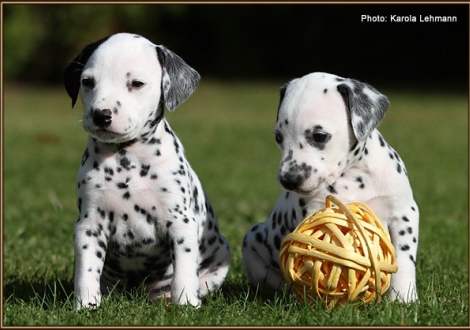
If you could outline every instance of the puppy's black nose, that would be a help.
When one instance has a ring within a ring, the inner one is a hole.
[[[93,111],[93,121],[97,126],[105,128],[107,127],[111,124],[112,120],[112,114],[111,110],[107,109],[99,110],[101,109],[96,109],[94,110]]]
[[[301,185],[302,181],[302,177],[300,175],[296,175],[288,172],[284,174],[279,176],[279,181],[283,187],[287,190],[295,190]]]

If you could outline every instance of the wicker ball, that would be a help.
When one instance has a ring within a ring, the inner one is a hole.
[[[395,249],[391,243],[389,234],[375,214],[369,207],[361,203],[353,203],[345,205],[336,197],[329,195],[326,199],[326,208],[318,211],[306,217],[297,227],[294,231],[286,236],[282,243],[279,261],[282,273],[288,285],[300,301],[308,301],[313,304],[319,298],[325,302],[328,307],[334,307],[337,303],[352,302],[358,298],[366,303],[380,298],[390,286],[391,273],[397,272],[398,268],[395,263]]]

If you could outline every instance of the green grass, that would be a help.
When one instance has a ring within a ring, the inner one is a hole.
[[[303,305],[287,294],[274,297],[260,295],[247,285],[241,265],[241,241],[246,230],[256,222],[264,221],[280,192],[276,177],[280,154],[273,140],[273,129],[277,108],[279,83],[224,83],[204,80],[194,95],[174,113],[168,113],[167,118],[185,146],[187,156],[203,183],[218,214],[220,229],[228,239],[232,250],[232,265],[225,283],[221,289],[209,295],[200,309],[149,302],[144,294],[137,292],[127,295],[112,294],[98,310],[77,313],[72,310],[73,284],[73,257],[72,242],[73,226],[77,216],[75,201],[75,178],[81,156],[86,144],[86,136],[81,127],[81,104],[71,111],[70,101],[63,89],[29,88],[7,85],[4,92],[4,115],[3,304],[3,325],[377,325],[468,325],[468,105],[466,95],[448,95],[435,93],[419,94],[382,91],[389,95],[391,108],[380,128],[387,141],[398,151],[405,162],[421,214],[420,238],[417,279],[421,303],[408,306],[384,300],[380,303],[367,305],[351,304],[329,311],[319,304],[314,307]]]

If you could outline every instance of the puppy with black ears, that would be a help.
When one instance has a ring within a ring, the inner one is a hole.
[[[230,264],[230,251],[227,241],[219,232],[216,216],[197,176],[185,158],[183,146],[164,117],[164,106],[172,111],[192,94],[200,80],[199,74],[172,51],[135,34],[121,33],[100,40],[85,47],[64,71],[65,86],[74,106],[79,95],[84,106],[83,127],[89,137],[78,174],[77,199],[79,215],[74,232],[75,272],[74,282],[76,299],[74,305],[76,309],[99,305],[103,294],[112,288],[127,289],[144,284],[152,300],[163,297],[175,303],[200,306],[202,297],[223,283]]]
[[[252,285],[262,285],[274,290],[282,289],[285,283],[280,270],[278,260],[282,241],[307,215],[325,207],[325,197],[332,193],[345,203],[362,202],[372,208],[388,230],[397,253],[396,260],[399,270],[391,277],[390,298],[410,303],[418,299],[416,288],[416,260],[419,226],[419,211],[413,195],[404,164],[398,154],[385,140],[377,129],[387,110],[389,103],[387,98],[371,86],[356,80],[344,78],[331,74],[316,72],[291,81],[281,89],[281,96],[275,128],[275,139],[282,153],[277,179],[285,190],[279,197],[271,213],[265,222],[256,224],[246,233],[243,243],[243,265],[249,281]]]

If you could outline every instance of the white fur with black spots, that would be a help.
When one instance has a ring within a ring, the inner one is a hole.
[[[416,287],[416,260],[419,226],[419,211],[413,195],[404,164],[393,148],[389,146],[376,128],[382,120],[389,105],[388,99],[371,86],[353,79],[347,79],[319,71],[291,81],[281,89],[281,96],[275,128],[275,139],[282,152],[278,178],[285,191],[281,194],[266,221],[255,225],[246,233],[243,243],[243,267],[250,283],[276,290],[281,289],[285,283],[278,264],[279,251],[283,238],[290,232],[309,214],[325,207],[325,197],[331,193],[346,203],[363,202],[372,208],[388,230],[397,252],[396,260],[399,271],[391,276],[390,298],[408,303],[418,299]]]
[[[223,283],[230,264],[230,251],[227,241],[219,232],[216,216],[198,178],[186,159],[182,145],[164,117],[164,107],[173,110],[190,96],[199,83],[200,75],[178,56],[163,46],[156,45],[139,35],[120,33],[88,45],[67,67],[64,74],[64,84],[74,106],[80,93],[84,110],[83,127],[90,135],[78,174],[77,196],[79,213],[74,232],[75,270],[75,309],[98,306],[104,294],[113,288],[125,289],[143,285],[153,300],[165,297],[175,303],[200,306],[202,297]]]

